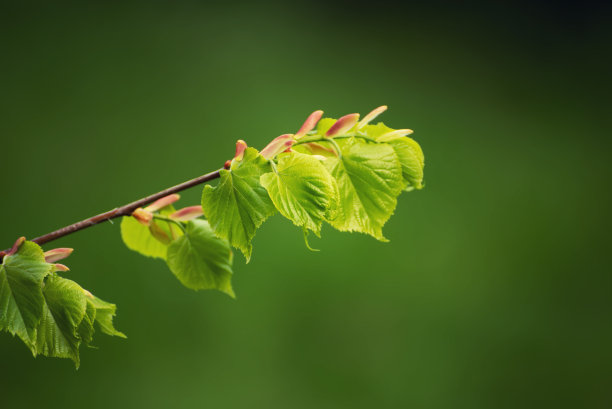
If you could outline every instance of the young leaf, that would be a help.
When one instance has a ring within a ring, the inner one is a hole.
[[[88,295],[88,303],[90,303],[96,308],[95,320],[100,330],[104,333],[111,336],[117,336],[122,338],[126,338],[125,334],[116,330],[113,324],[113,318],[116,314],[116,307],[115,305],[102,300],[92,295],[90,298]]]
[[[162,220],[154,220],[152,226],[146,226],[138,222],[134,217],[129,216],[122,218],[121,225],[121,236],[126,246],[130,249],[146,256],[155,258],[166,259],[167,244],[160,240],[156,230],[159,229],[170,238],[179,237],[183,234],[178,227]],[[176,211],[172,205],[169,205],[158,211],[161,216],[168,216]]]
[[[95,306],[91,300],[86,296],[86,311],[84,316],[81,322],[78,327],[77,332],[79,337],[86,345],[90,345],[93,339],[94,329],[94,325],[96,314],[96,310]]]
[[[341,157],[335,158],[327,158],[324,162],[330,172],[337,182],[340,194],[340,199],[336,218],[329,223],[340,231],[355,231],[369,234],[381,241],[386,241],[382,233],[382,227],[393,213],[397,202],[397,197],[403,189],[402,169],[396,154],[391,145],[370,143],[356,139],[350,139],[341,143]]]
[[[332,118],[322,118],[318,123],[316,129],[316,133],[319,135],[324,136],[329,129],[337,122],[337,120]]]
[[[258,227],[270,216],[274,214],[276,210],[266,190],[260,183],[260,176],[272,170],[269,164],[254,148],[248,147],[242,160],[233,162],[230,170],[220,170],[221,179],[217,187],[205,186],[202,196],[202,207],[205,215],[217,236],[228,240],[231,245],[241,250],[248,262],[251,256],[252,250],[251,241]]]
[[[281,214],[290,220],[296,225],[313,231],[316,235],[320,235],[321,226],[323,221],[332,219],[337,208],[338,196],[338,190],[335,180],[329,173],[319,160],[309,155],[294,152],[280,155],[276,172],[272,172],[262,175],[260,179],[261,183],[266,189],[274,204]]]
[[[400,136],[389,138],[384,137],[398,131],[388,127],[381,122],[375,125],[366,125],[361,132],[373,139],[384,141],[393,147],[401,164],[402,168],[403,177],[407,184],[409,189],[421,189],[423,186],[423,179],[424,157],[423,152],[419,144],[412,138],[405,136]]]
[[[231,286],[232,269],[231,265],[232,259],[230,246],[227,241],[219,238],[215,235],[207,221],[197,219],[187,223],[185,235],[174,241],[168,246],[167,262],[170,269],[184,286],[195,290],[204,289],[216,289],[234,297],[234,293]]]
[[[6,330],[13,335],[17,335],[35,352],[34,346],[36,339],[36,329],[43,314],[44,299],[41,287],[43,280],[52,270],[52,265],[45,262],[43,251],[36,243],[25,241],[15,254],[5,256],[0,267],[0,330]]]
[[[36,352],[49,357],[71,358],[78,369],[79,363],[79,346],[81,342],[78,329],[86,314],[87,302],[82,288],[75,282],[52,274],[46,280],[43,288],[44,302],[42,318],[37,330]]]
[[[409,184],[409,189],[422,189],[423,185],[424,170],[424,157],[423,152],[419,144],[411,138],[405,136],[388,142],[393,148],[395,151],[402,167],[402,172],[404,180]]]

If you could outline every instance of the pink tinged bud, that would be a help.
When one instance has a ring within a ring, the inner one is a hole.
[[[151,204],[144,209],[149,212],[154,212],[159,210],[167,206],[172,204],[180,199],[180,195],[176,194],[173,194],[166,196],[159,199]]]
[[[404,137],[413,133],[413,131],[409,129],[398,129],[400,130],[395,130],[382,135],[377,138],[377,141],[382,142],[387,142]]]
[[[294,142],[294,140],[290,140],[290,141],[285,142],[285,144],[284,144],[286,148],[283,152],[292,152],[292,149],[291,149]]]
[[[54,264],[54,267],[56,271],[60,271],[65,272],[70,270],[66,265],[57,263],[58,264]]]
[[[360,121],[359,122],[356,128],[358,130],[362,128],[373,120],[389,108],[385,105],[384,105],[377,108],[376,108],[369,113]]]
[[[132,215],[137,221],[146,226],[149,226],[153,218],[153,214],[150,212],[141,208],[137,208],[132,214]]]
[[[6,255],[11,256],[9,255],[14,255],[18,251],[20,246],[26,241],[25,237],[21,237],[17,239],[12,247]]]
[[[337,156],[337,154],[335,150],[329,147],[326,147],[321,144],[313,142],[305,144],[308,148],[313,154],[323,155],[327,155],[331,154],[332,155]]]
[[[73,251],[73,249],[71,248],[57,248],[44,252],[45,261],[48,263],[53,263],[68,257]]]
[[[239,161],[243,160],[245,150],[247,149],[247,145],[245,141],[241,140],[238,140],[236,144],[236,153],[234,159],[234,160]]]
[[[284,134],[279,136],[273,140],[261,151],[261,155],[266,159],[270,159],[273,158],[280,153],[291,147],[294,141],[292,134]]]
[[[349,130],[355,126],[359,119],[359,113],[352,113],[354,114],[349,114],[342,117],[337,120],[328,130],[325,135],[327,137],[332,137],[344,134]]]
[[[168,217],[178,221],[188,221],[194,219],[203,215],[202,206],[198,205],[183,208],[175,212]]]
[[[231,162],[232,161],[228,160],[224,163],[224,169],[226,169],[226,170],[230,169],[231,165]]]
[[[312,130],[316,126],[318,122],[321,118],[323,114],[323,110],[318,110],[309,115],[309,116],[295,135],[296,140],[302,137]]]

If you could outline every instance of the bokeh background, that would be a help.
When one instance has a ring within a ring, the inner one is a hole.
[[[220,167],[233,153],[236,138],[260,148],[280,133],[294,132],[310,112],[318,108],[335,117],[388,104],[390,108],[381,119],[393,127],[412,127],[426,154],[426,189],[403,195],[385,231],[391,243],[382,244],[366,236],[324,230],[323,239],[311,242],[321,253],[306,250],[299,230],[277,215],[258,230],[251,264],[236,256],[234,285],[237,300],[215,292],[194,292],[183,288],[162,263],[128,251],[119,238],[119,225],[109,223],[68,236],[48,247],[76,247],[67,276],[118,306],[117,326],[129,336],[127,340],[97,335],[98,350],[82,349],[82,366],[77,372],[69,360],[34,358],[20,341],[4,333],[0,337],[0,406],[4,408],[58,407],[229,408],[608,408],[612,406],[612,353],[610,247],[610,7],[593,2],[437,2],[395,4],[382,2],[301,2],[269,4],[245,2],[86,2],[37,4],[26,1],[2,4],[0,29],[1,247],[8,247],[20,234],[31,238]],[[201,188],[183,193],[183,204],[198,204]]]

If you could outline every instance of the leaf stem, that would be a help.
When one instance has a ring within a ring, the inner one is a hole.
[[[216,179],[220,177],[220,169],[184,182],[143,198],[119,207],[61,228],[31,240],[40,245],[47,243],[73,233],[95,225],[119,217],[131,215],[134,210],[157,200],[168,195],[179,192],[206,182]],[[0,251],[0,262],[9,250]]]
[[[341,160],[342,160],[342,152],[339,146],[335,140],[333,139],[329,139],[330,143],[332,144],[334,149],[335,149],[336,153]]]
[[[360,138],[373,143],[380,143],[374,139],[364,135],[358,134],[353,135],[346,135],[336,136],[332,138],[327,137],[323,137],[316,135],[316,137],[306,137],[299,140],[294,143],[294,146],[314,142],[333,142],[334,139],[345,139],[353,137]]]
[[[154,214],[152,219],[165,221],[169,223],[173,223],[179,227],[182,231],[184,233],[186,233],[186,230],[183,224],[179,221],[172,219],[168,217],[162,216],[158,214]]]

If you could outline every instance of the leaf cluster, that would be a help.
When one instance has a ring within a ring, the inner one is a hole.
[[[369,124],[375,117],[387,109],[383,105],[359,120],[359,114],[349,114],[338,119],[322,118],[322,111],[314,111],[295,134],[285,134],[276,138],[260,151],[246,145],[244,141],[237,141],[235,157],[220,172],[218,185],[203,187],[201,204],[177,210],[173,206],[180,196],[176,194],[166,196],[144,208],[139,208],[121,221],[121,237],[128,248],[146,256],[163,260],[182,285],[194,290],[215,289],[235,297],[231,282],[233,256],[232,247],[241,251],[248,262],[253,254],[252,242],[258,228],[270,217],[279,213],[301,229],[307,245],[310,231],[320,238],[323,225],[327,224],[340,231],[365,233],[381,241],[387,241],[381,230],[395,210],[400,193],[423,188],[424,156],[419,144],[408,136],[412,131],[405,129],[392,129],[381,123]],[[65,266],[50,261],[65,257],[72,249],[58,249],[45,253],[36,243],[19,240],[0,266],[0,329],[17,336],[37,355],[70,358],[79,366],[79,345],[91,346],[95,329],[110,335],[126,337],[112,326],[115,306],[94,296],[74,282],[60,276],[57,272],[68,270]]]
[[[19,240],[14,248],[14,252],[5,256],[0,267],[0,329],[19,337],[31,351],[34,356],[39,355],[72,359],[78,369],[80,361],[79,356],[79,348],[81,344],[92,346],[93,336],[96,329],[106,334],[125,338],[124,334],[116,330],[113,325],[116,307],[112,304],[99,299],[73,281],[62,277],[58,273],[58,265],[46,261],[42,249],[34,242]]]

